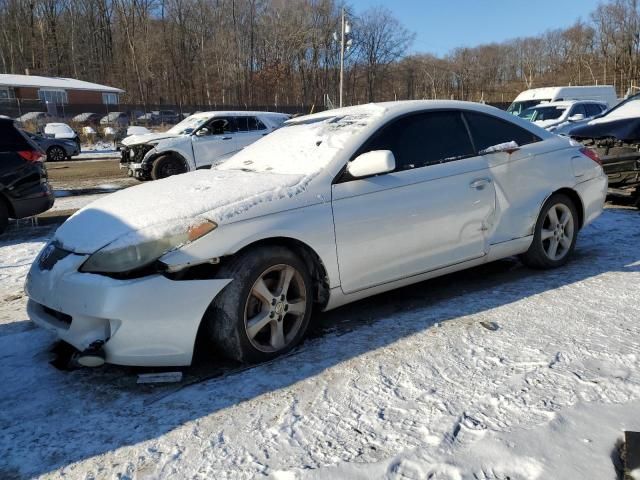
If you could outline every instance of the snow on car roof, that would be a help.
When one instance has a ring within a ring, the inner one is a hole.
[[[124,90],[112,87],[84,81],[75,79],[58,77],[50,77],[27,75],[0,74],[0,86],[17,87],[55,88],[61,89],[84,90],[117,93],[124,93]]]

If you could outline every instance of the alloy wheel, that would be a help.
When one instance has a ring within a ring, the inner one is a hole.
[[[281,351],[293,342],[301,327],[305,316],[307,302],[305,285],[302,275],[294,267],[284,264],[279,264],[271,267],[264,271],[254,283],[250,291],[245,307],[244,316],[244,324],[247,337],[255,349],[269,353]]]
[[[51,161],[61,161],[65,160],[66,156],[66,154],[64,150],[60,147],[52,147],[49,152],[49,157]]]
[[[562,259],[567,255],[571,248],[574,236],[574,219],[570,208],[561,202],[550,207],[547,213],[542,227],[541,238],[543,249],[546,256],[553,261],[558,261]]]

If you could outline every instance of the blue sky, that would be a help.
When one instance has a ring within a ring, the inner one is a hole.
[[[516,37],[537,35],[547,30],[570,26],[580,18],[588,22],[590,14],[602,0],[395,0],[391,3],[378,0],[347,0],[355,9],[356,13],[361,12],[372,6],[382,5],[391,10],[398,19],[410,30],[417,34],[411,52],[428,52],[441,55],[458,46],[473,46],[483,43],[498,42]]]

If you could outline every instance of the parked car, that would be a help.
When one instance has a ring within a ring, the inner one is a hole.
[[[120,128],[126,128],[129,124],[129,118],[127,114],[123,112],[112,112],[101,118],[100,123],[101,126],[110,126]]]
[[[47,123],[44,128],[44,136],[48,138],[62,139],[66,139],[74,141],[78,146],[78,151],[80,148],[80,139],[78,133],[74,130],[68,125],[64,123]]]
[[[59,139],[41,136],[41,135],[24,132],[42,151],[46,153],[46,160],[51,162],[69,160],[74,156],[80,155],[80,147],[79,143],[71,139]]]
[[[7,228],[9,218],[19,219],[41,213],[52,207],[54,200],[53,192],[48,182],[46,169],[42,161],[44,157],[43,152],[19,129],[15,125],[12,119],[0,119],[0,234]]]
[[[568,135],[575,140],[593,149],[601,156],[604,170],[608,176],[609,192],[612,197],[624,198],[640,208],[640,94],[629,98],[614,108],[595,118],[570,130]]]
[[[508,108],[507,112],[517,115],[521,115],[524,110],[544,102],[552,102],[570,100],[591,100],[601,102],[606,104],[609,109],[618,103],[616,92],[614,87],[609,85],[595,85],[593,86],[575,86],[545,87],[526,90],[520,93]]]
[[[76,123],[82,126],[89,126],[94,127],[98,126],[102,117],[101,115],[96,113],[86,112],[87,113],[82,113],[73,117],[72,122]]]
[[[28,112],[17,118],[16,120],[22,124],[30,123],[34,123],[36,126],[41,127],[54,118],[47,112]]]
[[[524,110],[519,116],[534,123],[539,126],[553,132],[557,127],[567,123],[579,122],[586,119],[590,119],[606,111],[608,107],[605,103],[593,101],[565,101],[542,103]]]
[[[268,360],[293,348],[304,337],[313,309],[326,310],[388,290],[513,255],[520,255],[526,264],[536,268],[558,268],[571,258],[579,230],[593,221],[603,209],[607,181],[596,156],[587,149],[500,110],[479,104],[449,101],[418,101],[367,105],[323,112],[293,120],[214,168],[129,188],[99,199],[67,220],[35,261],[26,282],[29,317],[79,350],[80,364],[189,365],[196,344],[247,363]]]
[[[164,133],[131,136],[124,139],[121,146],[121,167],[127,169],[130,175],[142,180],[158,179],[202,168],[206,168],[225,159],[279,127],[291,117],[285,114],[266,112],[205,112],[192,115]]]

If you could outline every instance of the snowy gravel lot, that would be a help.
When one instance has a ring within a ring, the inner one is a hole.
[[[60,371],[49,364],[54,337],[27,322],[22,284],[31,261],[53,231],[53,227],[17,227],[0,239],[0,478],[62,477],[67,478],[270,478],[543,479],[615,479],[616,445],[625,430],[640,430],[640,212],[610,207],[594,224],[581,233],[575,259],[563,269],[546,272],[527,270],[513,258],[395,291],[314,317],[316,325],[309,339],[293,353],[268,364],[243,370],[215,362],[187,370],[183,385],[136,385],[136,370],[109,366],[98,370]]]

